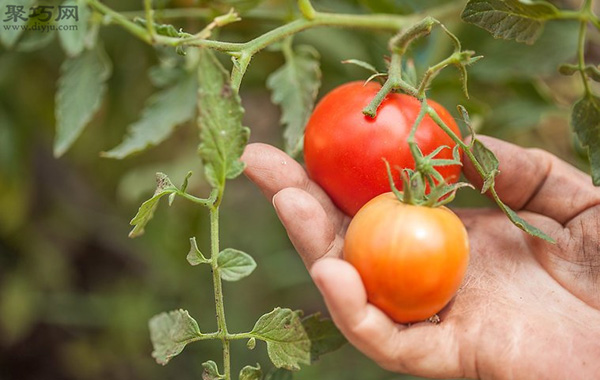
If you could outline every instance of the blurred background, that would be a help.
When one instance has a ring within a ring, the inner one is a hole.
[[[208,212],[178,199],[171,208],[162,203],[143,237],[128,240],[129,222],[142,202],[153,194],[155,171],[165,172],[178,185],[189,169],[194,172],[188,192],[205,197],[210,189],[203,180],[200,159],[196,156],[197,130],[193,124],[180,126],[172,137],[158,147],[122,161],[101,158],[99,154],[119,144],[128,125],[138,119],[147,98],[156,91],[146,73],[162,57],[178,58],[170,51],[151,48],[114,25],[100,29],[101,39],[114,67],[101,109],[71,150],[58,160],[51,154],[55,129],[54,100],[60,66],[65,57],[53,33],[26,32],[11,49],[0,47],[0,380],[44,380],[199,379],[203,360],[221,361],[220,343],[210,342],[191,344],[165,368],[152,360],[147,320],[155,314],[177,308],[188,309],[205,332],[216,329],[210,273],[207,268],[190,267],[186,261],[190,237],[196,236],[200,247],[208,248]],[[486,57],[471,68],[469,79],[470,100],[463,96],[456,70],[448,68],[435,83],[429,95],[455,113],[457,104],[463,104],[469,111],[478,131],[524,145],[541,147],[586,170],[586,162],[568,126],[570,106],[581,93],[579,78],[558,76],[557,65],[574,60],[578,26],[566,21],[549,23],[539,41],[533,47],[494,39],[485,31],[459,21],[458,10],[443,17],[442,21],[461,38],[464,46]],[[259,267],[245,282],[224,284],[226,310],[230,331],[249,331],[258,317],[277,306],[327,313],[321,298],[282,228],[270,204],[243,176],[227,184],[222,217],[222,245],[244,250],[254,256]],[[351,58],[362,59],[382,69],[389,34],[319,27],[296,36],[295,43],[311,44],[321,53],[322,79],[320,96],[338,84],[368,77],[365,71],[339,62]],[[254,58],[241,89],[251,140],[282,146],[279,112],[264,84],[268,75],[284,63],[281,52],[266,50]],[[159,0],[161,8],[196,7],[226,10],[233,5],[249,18],[225,28],[218,38],[231,41],[246,41],[282,23],[256,14],[294,14],[295,1],[225,0],[215,1]],[[409,379],[401,375],[385,372],[348,345],[295,375],[294,379]],[[384,12],[406,14],[457,1],[429,0],[315,1],[317,9],[351,13]],[[443,34],[436,32],[412,51],[419,72],[451,53],[451,45]],[[233,364],[236,372],[244,365],[258,362],[269,369],[264,344],[250,352],[242,342],[233,344]],[[474,191],[463,190],[454,205],[465,207],[485,206],[489,203]],[[120,11],[140,11],[143,2],[136,0],[106,0],[106,4]],[[191,32],[202,29],[205,19],[176,19],[168,21]],[[569,1],[552,1],[560,7],[573,7]],[[21,3],[2,0],[0,5]],[[590,44],[590,56],[598,36]]]

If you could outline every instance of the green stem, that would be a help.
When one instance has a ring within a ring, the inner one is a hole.
[[[211,192],[211,195],[207,198],[199,198],[192,195],[183,191],[177,191],[177,195],[178,195],[188,200],[206,207],[211,207],[215,204],[217,197],[217,192],[215,191]]]
[[[231,380],[230,345],[225,316],[222,282],[217,260],[220,251],[219,246],[219,206],[213,206],[210,211],[211,250],[211,263],[212,269],[215,300],[218,331],[218,335],[222,342],[223,350],[223,356],[225,380]]]
[[[146,25],[149,36],[151,41],[154,41],[154,37],[156,34],[154,25],[154,21],[152,4],[152,0],[144,0],[145,15],[146,21]]]
[[[156,9],[154,14],[156,19],[173,19],[186,18],[190,19],[194,18],[199,19],[212,19],[215,14],[214,10],[206,8],[170,8],[168,9]],[[283,21],[287,19],[288,14],[283,12],[267,10],[268,9],[253,9],[243,14],[245,19],[254,19],[274,21]],[[133,19],[137,17],[146,17],[145,11],[127,11],[119,13],[129,19]]]
[[[101,3],[97,0],[86,0],[87,4],[91,7],[105,16],[109,16],[110,20],[108,20],[112,23],[120,25],[135,36],[139,38],[145,42],[151,44],[152,40],[146,29],[136,24],[120,13],[115,11]]]
[[[585,47],[587,27],[587,22],[581,21],[579,30],[578,45],[578,61],[579,71],[586,94],[591,94],[590,88],[585,72]],[[589,0],[585,3],[589,3]]]
[[[97,0],[86,0],[91,7],[102,14],[111,16],[111,21],[122,26],[136,36],[148,43],[170,46],[192,46],[209,48],[228,53],[237,57],[243,57],[233,71],[234,87],[238,88],[252,57],[264,48],[289,36],[311,28],[324,26],[396,31],[421,19],[423,16],[418,14],[406,16],[383,14],[361,15],[328,13],[312,11],[307,8],[308,1],[300,1],[305,13],[305,18],[293,21],[272,30],[256,38],[245,43],[235,43],[204,39],[199,36],[180,38],[158,35],[151,36],[147,30],[135,24],[126,17],[102,4]],[[429,14],[435,17],[440,17],[458,12],[462,9],[462,4],[455,2],[449,5],[429,10]]]

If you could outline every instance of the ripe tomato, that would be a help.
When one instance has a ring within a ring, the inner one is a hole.
[[[380,85],[372,82],[365,85],[361,82],[351,82],[336,88],[325,96],[316,107],[307,125],[304,143],[304,156],[308,175],[327,192],[337,206],[348,215],[352,216],[369,200],[380,194],[390,191],[389,184],[383,157],[389,162],[391,167],[414,168],[414,162],[406,140],[413,124],[420,110],[420,104],[417,99],[407,95],[395,93],[389,94],[379,107],[376,118],[367,117],[361,113],[380,89]],[[457,144],[427,115],[419,126],[415,138],[424,155],[429,154],[442,144],[452,148]],[[434,108],[441,118],[456,134],[460,136],[459,128],[447,110],[433,101],[428,101],[429,105]],[[456,165],[437,168],[448,183],[455,183],[459,178],[461,167]],[[451,149],[444,149],[435,158],[452,159]],[[397,187],[401,190],[402,186],[398,172],[394,169],[394,176]]]
[[[378,196],[366,204],[356,215],[351,222],[347,231],[344,247],[344,258],[358,270],[366,289],[369,302],[381,309],[395,321],[401,323],[413,322],[425,320],[438,312],[449,302],[460,286],[467,268],[469,256],[469,246],[467,232],[460,219],[451,211],[444,207],[433,208],[403,204],[390,192]]]

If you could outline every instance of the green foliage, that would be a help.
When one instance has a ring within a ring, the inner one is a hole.
[[[217,257],[217,264],[221,278],[226,281],[237,281],[250,275],[256,267],[256,263],[252,257],[246,253],[235,249],[227,248],[219,253]]]
[[[558,10],[551,4],[544,1],[525,2],[517,0],[470,0],[462,13],[463,20],[474,24],[489,31],[495,38],[514,39],[519,42],[523,42],[531,44],[540,36],[543,28],[544,22],[549,19],[553,18],[558,14]]]
[[[56,157],[62,156],[80,135],[85,127],[91,120],[93,116],[100,107],[103,96],[106,90],[106,82],[111,73],[111,63],[102,48],[82,52],[79,56],[65,60],[61,68],[61,74],[56,95],[56,135],[54,145],[54,153]]]
[[[312,112],[321,82],[321,71],[319,65],[319,56],[317,51],[311,47],[306,45],[299,46],[293,51],[291,47],[285,44],[284,51],[286,62],[282,67],[272,73],[267,80],[267,86],[272,92],[271,100],[282,108],[281,122],[285,127],[284,135],[286,152],[293,157],[298,155],[302,151],[304,131],[307,122]]]
[[[133,230],[129,233],[129,237],[137,237],[143,234],[146,225],[152,218],[160,200],[165,195],[177,192],[178,190],[164,173],[157,173],[156,178],[157,186],[153,197],[143,203],[140,207],[137,213],[131,221],[130,224],[134,226]]]
[[[574,105],[571,122],[573,128],[581,144],[587,149],[592,169],[592,179],[595,186],[600,186],[600,97],[588,94]]]
[[[16,3],[11,0],[0,0],[0,10],[2,10],[2,17],[0,17],[0,27],[2,27],[0,35],[0,43],[9,48],[13,47],[24,32],[23,26],[28,25],[28,21],[21,18],[11,19],[8,21],[4,21],[6,18],[4,12],[7,8],[8,5],[15,5],[22,6],[26,13],[36,2],[36,0],[24,0]],[[5,26],[9,26],[9,30],[5,29]]]
[[[222,379],[225,377],[219,373],[217,364],[213,361],[208,361],[202,364],[202,365],[204,369],[202,375],[202,380],[217,380]]]
[[[261,368],[259,364],[258,363],[256,367],[249,366],[245,366],[240,372],[239,376],[239,380],[261,380],[262,378],[262,372]]]
[[[346,342],[341,334],[330,321],[320,319],[318,315],[310,316],[303,320],[300,312],[287,309],[277,308],[271,312],[262,316],[256,323],[250,334],[256,338],[266,342],[269,357],[276,367],[292,370],[300,370],[300,364],[310,364],[324,354],[336,350]]]
[[[191,244],[190,250],[186,258],[189,264],[193,266],[195,266],[201,264],[209,263],[211,261],[206,258],[205,257],[199,249],[197,245],[196,238],[190,238],[190,246]]]
[[[103,154],[104,157],[122,159],[128,156],[159,144],[169,137],[174,131],[176,126],[191,120],[195,116],[196,104],[196,96],[198,89],[197,77],[195,72],[185,71],[174,80],[171,86],[157,93],[149,99],[140,119],[128,127],[128,134],[120,145]]]
[[[61,27],[72,25],[78,28],[75,30],[58,30],[57,34],[62,47],[68,56],[73,57],[77,56],[83,52],[86,48],[92,48],[95,44],[96,30],[93,24],[91,30],[88,27],[92,13],[88,6],[77,0],[67,0],[61,5],[66,6],[77,6],[78,11],[79,21],[71,20],[67,20],[68,23],[62,23]]]
[[[162,313],[149,320],[149,328],[154,349],[152,355],[160,365],[165,365],[174,357],[180,354],[187,344],[197,339],[202,335],[196,321],[191,317],[187,311],[179,309],[174,311]]]
[[[201,49],[198,70],[198,76],[200,85],[198,106],[199,110],[200,143],[199,152],[203,162],[207,180],[214,188],[223,188],[227,179],[233,179],[242,173],[244,165],[239,159],[249,138],[250,130],[242,125],[243,110],[239,95],[231,89],[228,75],[211,51],[207,49]]]

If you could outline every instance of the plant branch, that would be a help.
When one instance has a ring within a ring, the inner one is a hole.
[[[151,41],[154,41],[154,36],[155,38],[156,33],[154,25],[154,21],[152,4],[152,0],[144,0],[145,15],[147,32]]]
[[[211,261],[213,281],[218,331],[217,336],[221,339],[223,348],[223,356],[225,380],[231,380],[230,346],[228,335],[227,326],[225,316],[222,282],[218,265],[218,255],[220,251],[219,246],[219,206],[213,206],[210,211],[211,248]]]

